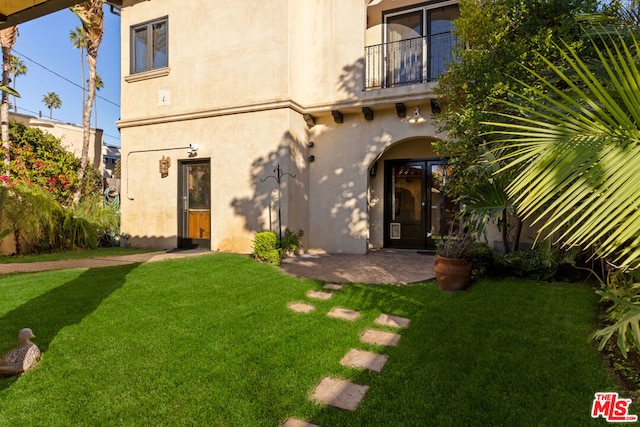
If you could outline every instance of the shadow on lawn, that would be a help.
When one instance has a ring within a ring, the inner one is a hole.
[[[141,264],[133,263],[120,266],[90,269],[84,272],[77,278],[33,299],[9,312],[0,319],[0,356],[17,344],[17,336],[20,329],[27,327],[31,328],[36,336],[33,341],[37,344],[42,352],[46,351],[52,341],[62,328],[78,323],[95,310],[105,298],[124,285],[127,275]],[[0,380],[0,391],[14,383],[15,379]]]

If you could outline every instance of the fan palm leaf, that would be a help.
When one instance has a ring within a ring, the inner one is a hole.
[[[601,257],[612,257],[624,268],[634,268],[640,265],[640,180],[636,178],[640,170],[640,72],[635,62],[640,49],[634,36],[602,36],[599,44],[592,40],[601,66],[606,72],[605,80],[567,44],[558,47],[567,68],[566,72],[542,56],[554,76],[549,78],[533,70],[528,70],[538,81],[534,84],[521,83],[535,98],[512,92],[512,100],[503,102],[515,113],[498,115],[499,119],[492,123],[500,136],[500,160],[507,163],[504,169],[517,168],[518,174],[507,190],[522,216],[535,218],[545,238],[553,235],[566,246],[597,246],[596,254]]]

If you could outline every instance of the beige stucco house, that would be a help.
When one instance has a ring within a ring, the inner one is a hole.
[[[121,107],[122,181],[121,230],[129,245],[169,249],[199,246],[221,251],[250,252],[255,232],[279,229],[278,210],[283,229],[302,230],[305,250],[335,253],[364,253],[373,248],[433,248],[435,236],[445,233],[453,220],[454,206],[441,190],[446,177],[445,161],[437,156],[431,144],[439,138],[430,116],[437,113],[433,90],[452,55],[451,21],[459,15],[457,1],[359,0],[184,1],[180,0],[123,0],[120,7],[122,31],[122,86]]]

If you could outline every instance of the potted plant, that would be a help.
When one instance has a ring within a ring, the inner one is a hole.
[[[472,236],[464,232],[459,232],[455,234],[444,236],[438,243],[436,249],[436,256],[434,268],[435,277],[441,290],[447,292],[453,292],[467,289],[471,283],[472,264],[469,259],[474,243]]]

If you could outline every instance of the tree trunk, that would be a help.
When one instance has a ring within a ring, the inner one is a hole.
[[[89,55],[88,54],[87,59],[89,71],[89,78],[88,91],[83,113],[83,142],[81,156],[81,163],[78,173],[79,185],[74,196],[74,203],[77,204],[80,200],[84,185],[84,179],[88,165],[88,156],[91,133],[90,123],[91,119],[92,106],[94,101],[96,90],[95,79],[97,62],[95,58]]]
[[[519,250],[520,239],[522,230],[523,228],[523,224],[522,220],[519,215],[515,211],[514,216],[516,222],[516,226],[513,245],[513,252],[515,252]]]
[[[9,92],[2,91],[0,110],[0,133],[3,151],[3,158],[5,173],[7,177],[10,175],[10,150],[11,146],[9,136]],[[4,87],[9,87],[11,71],[11,52],[12,48],[15,43],[17,34],[17,26],[13,26],[0,31],[0,45],[2,49],[2,83]]]
[[[507,209],[503,209],[502,214],[502,233],[503,247],[506,255],[510,253],[509,234],[508,214]]]

